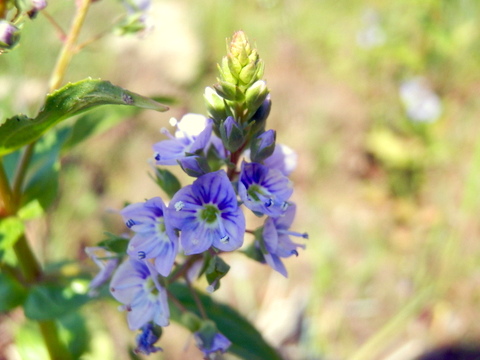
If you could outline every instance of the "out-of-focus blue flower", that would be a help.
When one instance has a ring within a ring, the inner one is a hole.
[[[247,207],[257,214],[265,214],[269,216],[276,217],[281,216],[289,206],[287,201],[292,194],[293,190],[291,181],[278,170],[270,169],[266,166],[256,163],[250,163],[242,162],[240,177],[238,184],[238,192],[241,199]]]
[[[127,318],[128,325],[131,330],[139,329],[147,323],[151,321],[160,326],[167,326],[169,323],[169,310],[166,291],[159,283],[157,278],[158,274],[151,264],[145,261],[139,261],[131,258],[119,266],[112,279],[110,285],[110,291],[113,297],[123,304],[119,309],[128,311]]]
[[[277,144],[271,156],[264,160],[264,165],[271,169],[276,169],[280,171],[283,175],[288,176],[290,175],[292,171],[296,168],[297,164],[297,155],[292,149],[285,145]]]
[[[178,237],[168,221],[167,208],[161,198],[155,197],[145,202],[132,204],[123,209],[121,213],[128,227],[137,234],[131,239],[127,250],[128,254],[140,260],[147,259],[155,259],[155,269],[163,276],[168,276],[173,266],[174,261],[178,251]]]
[[[205,357],[209,357],[209,355],[218,352],[224,353],[231,346],[231,342],[224,335],[220,333],[216,333],[211,341],[210,340],[211,344],[208,343],[205,338],[201,332],[195,332],[194,335],[197,347],[202,351]]]
[[[263,253],[266,263],[287,278],[287,272],[285,267],[280,258],[286,258],[294,255],[298,255],[297,248],[305,248],[306,245],[295,243],[290,239],[290,236],[295,236],[307,239],[308,235],[305,233],[294,232],[289,230],[295,216],[296,209],[296,205],[292,203],[283,216],[275,218],[268,217],[265,222],[262,235],[264,240],[265,246],[267,253]]]
[[[123,0],[122,2],[124,6],[130,15],[131,14],[145,12],[150,8],[151,4],[151,0]]]
[[[224,170],[220,170],[200,176],[192,185],[187,186],[178,191],[171,200],[169,207],[172,211],[170,218],[174,227],[182,231],[180,238],[182,247],[187,255],[201,253],[212,246],[223,251],[232,251],[238,249],[243,243],[243,238],[245,230],[245,221],[244,214],[238,206],[235,192]]]
[[[155,153],[154,157],[157,165],[177,165],[177,160],[181,159],[190,154],[195,154],[203,150],[208,146],[212,132],[212,120],[208,119],[201,115],[193,114],[188,114],[183,117],[181,121],[177,122],[173,119],[173,125],[178,126],[174,137],[166,130],[161,130],[171,139],[161,141],[153,145],[153,149]]]
[[[91,280],[89,287],[90,288],[89,295],[94,297],[98,292],[98,288],[102,285],[108,281],[119,262],[119,258],[115,256],[115,254],[109,251],[102,247],[86,247],[85,250],[87,254],[94,262],[99,268],[100,270],[96,276]]]
[[[0,49],[3,48],[11,48],[18,42],[19,34],[19,29],[14,25],[8,21],[1,19],[0,20]]]
[[[410,119],[420,122],[427,122],[427,123],[436,121],[441,115],[442,111],[442,106],[439,97],[431,89],[428,85],[426,79],[421,77],[418,77],[405,81],[401,84],[399,89],[400,97],[406,109],[407,115]]]
[[[162,351],[162,348],[153,345],[159,340],[159,336],[156,332],[153,324],[149,322],[141,328],[141,332],[136,338],[137,347],[134,349],[135,353],[141,353],[147,355],[154,353],[158,351]]]

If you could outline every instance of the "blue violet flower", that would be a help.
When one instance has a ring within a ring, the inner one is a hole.
[[[131,256],[139,260],[148,259],[154,259],[155,267],[158,272],[163,276],[168,276],[173,266],[175,258],[178,252],[178,237],[167,219],[168,209],[163,202],[161,198],[155,197],[145,202],[132,204],[123,209],[121,213],[128,227],[136,233],[130,241],[127,252]]]
[[[173,226],[181,231],[180,241],[186,255],[202,253],[212,246],[223,251],[233,251],[242,246],[245,229],[245,221],[244,214],[238,206],[235,192],[224,170],[220,170],[200,176],[192,185],[188,185],[177,192],[172,199],[169,206],[172,210],[171,219]]]
[[[287,277],[287,272],[285,267],[280,258],[287,258],[293,255],[298,255],[297,248],[305,248],[305,245],[296,243],[291,240],[289,236],[297,236],[308,240],[308,234],[290,231],[289,229],[294,219],[296,211],[296,205],[292,203],[288,208],[283,216],[275,218],[268,217],[265,222],[262,235],[267,253],[263,254],[268,265],[286,277]]]
[[[238,193],[244,204],[256,214],[263,214],[274,217],[281,216],[287,210],[289,203],[287,202],[293,191],[292,185],[291,181],[278,170],[269,168],[261,164],[255,163],[250,163],[242,162],[241,171],[238,186]]]
[[[166,290],[159,283],[157,278],[158,274],[149,262],[135,260],[130,258],[119,266],[114,274],[110,284],[110,291],[113,297],[123,304],[119,309],[128,311],[127,318],[128,325],[131,330],[139,329],[147,323],[151,321],[160,326],[167,326],[169,323],[169,310]]]
[[[191,114],[186,114],[179,123],[174,119],[173,124],[177,126],[175,136],[171,135],[165,128],[161,131],[171,139],[161,141],[153,145],[153,149],[155,152],[154,157],[157,165],[177,165],[177,160],[181,159],[189,155],[198,153],[204,150],[209,144],[212,131],[212,120],[206,118],[201,115]]]

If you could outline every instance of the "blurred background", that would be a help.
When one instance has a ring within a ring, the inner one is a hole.
[[[298,166],[292,176],[295,188],[293,199],[298,205],[294,230],[309,232],[306,251],[286,260],[289,279],[236,253],[226,257],[232,268],[214,297],[230,304],[244,314],[287,359],[371,359],[408,360],[433,347],[451,343],[480,343],[480,266],[480,62],[480,2],[473,0],[361,0],[201,0],[154,0],[146,18],[151,28],[140,36],[119,36],[107,34],[75,56],[66,80],[75,81],[88,77],[101,78],[144,95],[166,97],[176,100],[168,113],[143,112],[119,122],[79,145],[63,159],[60,195],[48,217],[29,224],[28,233],[43,261],[77,259],[95,271],[83,248],[104,239],[103,232],[122,233],[125,229],[117,212],[126,203],[162,195],[149,176],[152,145],[165,137],[158,131],[187,112],[205,113],[203,90],[216,82],[216,64],[226,52],[226,40],[237,30],[244,30],[266,64],[265,75],[273,102],[268,128],[277,129],[277,140],[298,152]],[[0,56],[0,119],[19,113],[34,115],[41,106],[61,43],[47,17],[41,14],[23,27],[21,43],[13,52]],[[113,300],[95,302],[84,307],[93,348],[83,359],[129,359],[126,346],[135,340]],[[201,359],[189,332],[174,324],[166,329],[159,345],[165,349],[150,359]],[[120,2],[101,0],[92,5],[82,37],[85,41],[110,29],[110,24],[125,11]],[[69,27],[74,1],[51,0],[46,10],[65,30]],[[1,343],[6,355],[16,353],[12,341],[21,312],[0,323]],[[20,339],[36,335],[24,329]]]

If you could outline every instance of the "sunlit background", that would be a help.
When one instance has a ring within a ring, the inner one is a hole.
[[[273,102],[268,128],[277,129],[277,141],[296,150],[299,162],[293,176],[298,214],[293,229],[310,234],[306,250],[286,261],[289,279],[237,253],[226,257],[232,268],[214,297],[235,307],[258,327],[267,340],[288,359],[408,360],[433,347],[454,342],[480,342],[480,65],[480,3],[475,0],[392,0],[388,1],[326,0],[154,0],[147,20],[152,27],[140,37],[107,34],[75,56],[66,79],[73,82],[87,77],[101,78],[144,95],[174,98],[169,113],[144,112],[131,116],[81,145],[63,158],[60,197],[46,220],[31,222],[28,233],[43,261],[75,259],[95,271],[83,248],[103,240],[105,231],[119,234],[126,230],[117,212],[126,203],[163,195],[148,175],[153,143],[165,138],[158,130],[187,112],[206,113],[203,101],[204,88],[216,82],[216,64],[226,52],[226,40],[237,30],[244,30],[266,63],[265,75]],[[40,13],[36,21],[26,23],[18,49],[0,57],[0,118],[23,112],[33,116],[41,104],[61,43],[48,19]],[[127,348],[135,340],[114,300],[95,302],[84,307],[93,348],[83,359],[129,360]],[[165,330],[159,345],[165,350],[150,359],[201,359],[190,333],[174,324]],[[124,10],[120,2],[102,0],[92,5],[82,37],[85,41],[105,31]],[[19,358],[12,339],[27,342],[36,335],[28,328],[18,329],[23,314],[17,311],[0,324],[1,350],[12,359]],[[74,4],[71,0],[51,0],[47,11],[64,29],[68,28]]]

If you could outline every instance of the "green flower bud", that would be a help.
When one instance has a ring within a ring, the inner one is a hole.
[[[233,101],[243,101],[244,99],[244,95],[240,89],[235,85],[231,83],[222,81],[221,82],[221,79],[219,83],[214,85],[214,89],[216,90],[217,94],[224,98],[225,99]]]
[[[249,119],[255,113],[265,100],[269,93],[266,82],[262,80],[258,80],[258,81],[248,88],[245,95],[246,107],[248,109],[246,118]]]
[[[219,123],[223,119],[227,117],[224,100],[211,88],[207,87],[204,94],[204,98],[206,102],[206,105],[209,116],[216,122],[214,123]]]
[[[195,332],[199,330],[202,325],[202,321],[197,315],[192,312],[184,312],[181,316],[180,322],[183,325],[189,330],[192,332]]]

